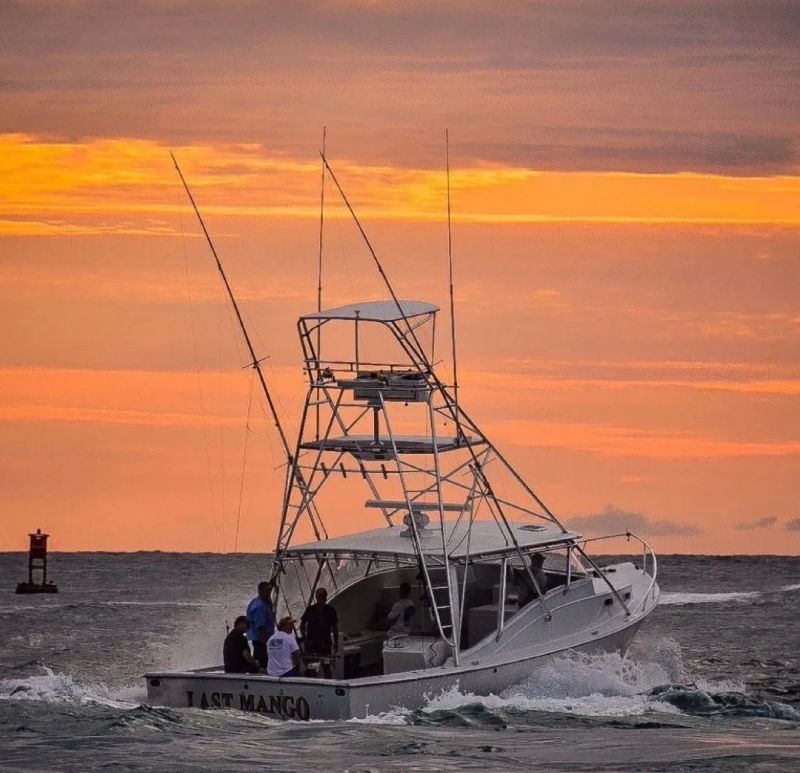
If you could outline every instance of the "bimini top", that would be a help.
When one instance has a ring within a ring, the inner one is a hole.
[[[402,536],[408,531],[406,526],[382,528],[288,547],[284,555],[285,558],[323,554],[343,556],[388,556],[415,557],[414,544],[410,536]],[[470,558],[516,553],[513,544],[500,530],[494,521],[473,521],[468,540],[469,518],[445,523],[448,552],[452,560],[464,559],[469,553]],[[520,549],[526,550],[562,544],[578,539],[580,535],[573,532],[564,532],[554,524],[509,523]],[[425,554],[428,558],[442,555],[442,542],[440,528],[432,524],[422,532],[421,541]]]
[[[358,320],[384,322],[394,322],[415,317],[438,312],[440,308],[434,304],[422,301],[406,300],[400,300],[399,303],[402,308],[402,314],[395,300],[382,300],[380,301],[365,301],[302,315],[300,319],[341,320]]]

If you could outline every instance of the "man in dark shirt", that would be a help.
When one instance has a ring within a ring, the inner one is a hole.
[[[315,593],[316,603],[309,606],[302,615],[300,628],[304,643],[304,652],[309,655],[318,655],[323,658],[322,663],[323,673],[326,678],[331,678],[330,656],[338,651],[338,640],[339,636],[338,621],[338,616],[334,607],[327,603],[327,591],[320,586]]]
[[[223,651],[224,669],[226,673],[255,673],[259,671],[259,665],[253,657],[245,633],[248,628],[248,619],[244,616],[238,616],[235,621],[233,629],[229,632],[224,642]]]

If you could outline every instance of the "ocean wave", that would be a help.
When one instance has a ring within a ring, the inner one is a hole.
[[[659,605],[683,605],[712,603],[739,602],[757,598],[763,595],[758,591],[741,591],[739,592],[705,593],[681,592],[662,592],[660,598]]]
[[[48,613],[58,610],[72,610],[84,607],[106,606],[111,607],[121,606],[140,607],[179,607],[213,608],[218,605],[212,602],[161,600],[93,600],[75,601],[68,603],[56,603],[45,601],[40,604],[16,604],[0,607],[0,615],[11,614],[22,612],[39,612]]]
[[[75,705],[97,705],[122,709],[136,708],[145,698],[145,689],[133,687],[113,690],[102,684],[85,684],[75,681],[70,675],[58,673],[44,666],[45,673],[24,678],[0,680],[0,700],[22,700]]]
[[[800,712],[789,705],[777,701],[763,700],[745,693],[743,689],[720,690],[714,686],[699,682],[691,685],[669,685],[657,688],[650,693],[652,698],[672,706],[685,714],[705,716],[711,715],[745,717],[759,717],[795,721],[800,721]]]
[[[207,602],[185,601],[147,601],[125,600],[113,600],[111,601],[101,601],[96,603],[103,606],[126,606],[149,607],[209,607],[216,606],[212,603]]]

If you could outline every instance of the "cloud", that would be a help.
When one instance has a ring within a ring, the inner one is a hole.
[[[765,528],[769,528],[775,525],[778,521],[777,517],[773,516],[768,516],[752,521],[746,521],[740,522],[735,525],[735,529],[747,531]]]
[[[491,435],[504,441],[525,447],[554,448],[590,453],[605,457],[638,457],[654,459],[702,459],[775,456],[791,456],[800,454],[800,440],[762,440],[730,439],[706,436],[655,427],[611,425],[584,422],[554,421],[549,422],[520,419],[503,419],[485,425]]]
[[[456,222],[493,224],[589,223],[616,224],[800,224],[796,203],[800,190],[800,176],[735,178],[712,174],[660,174],[539,171],[532,167],[471,162],[451,168]],[[91,139],[76,142],[54,141],[35,135],[0,134],[0,233],[17,235],[107,233],[167,235],[179,233],[178,220],[187,209],[164,143],[130,137]],[[310,156],[291,158],[279,155],[262,144],[186,144],[173,147],[204,214],[245,218],[318,218],[319,160]],[[443,171],[405,165],[362,164],[336,157],[331,161],[349,197],[357,203],[360,218],[407,222],[437,222],[443,220],[446,185]],[[758,320],[744,315],[714,319],[712,326],[737,337],[762,335]],[[348,217],[342,209],[330,208],[327,217]],[[545,303],[562,300],[547,296]]]
[[[431,3],[296,0],[291,3],[205,0],[40,2],[5,0],[0,6],[0,46],[5,128],[72,136],[130,133],[180,142],[243,139],[291,153],[316,144],[320,124],[329,119],[336,143],[368,158],[396,153],[397,133],[406,133],[407,152],[432,164],[441,161],[441,146],[428,127],[448,125],[456,129],[469,160],[486,159],[484,141],[490,136],[498,147],[487,152],[510,163],[554,169],[691,170],[773,173],[792,169],[798,155],[793,141],[796,44],[800,20],[796,2],[738,0],[714,3],[679,0],[657,3],[635,0],[539,2],[442,1]]]
[[[615,533],[630,531],[644,537],[653,536],[693,536],[703,534],[703,530],[692,524],[681,523],[660,519],[653,519],[639,512],[627,511],[607,504],[600,513],[591,514],[575,517],[569,519],[569,525],[592,534]]]
[[[799,157],[796,141],[790,134],[779,131],[769,134],[757,129],[752,132],[682,131],[675,129],[666,131],[650,128],[637,130],[590,126],[537,126],[537,142],[516,142],[511,140],[496,142],[476,142],[458,146],[459,153],[497,163],[574,170],[612,171],[622,169],[633,172],[679,172],[691,169],[732,175],[788,171],[793,168]]]
[[[788,521],[784,524],[784,528],[788,531],[793,531],[800,532],[800,518],[795,518]]]

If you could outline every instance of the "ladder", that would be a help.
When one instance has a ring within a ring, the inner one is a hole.
[[[446,584],[434,585],[420,536],[416,514],[420,511],[420,503],[412,501],[412,492],[407,486],[402,465],[399,457],[383,395],[379,392],[380,401],[389,437],[397,464],[398,473],[408,514],[408,524],[416,552],[432,614],[440,638],[451,648],[456,665],[458,665],[458,645],[459,633],[454,624],[454,598],[451,569],[448,552],[444,549],[442,558]],[[437,484],[439,502],[441,504],[441,490]],[[444,523],[440,518],[440,528],[444,534]],[[440,505],[433,505],[427,509],[439,509]],[[448,614],[449,620],[443,619],[445,610]]]

